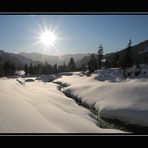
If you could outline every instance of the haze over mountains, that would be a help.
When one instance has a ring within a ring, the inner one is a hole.
[[[30,64],[31,63],[36,64],[39,62],[36,62],[30,59],[26,58],[23,56],[13,53],[3,52],[5,51],[0,50],[0,64],[3,64],[4,62],[9,60],[10,62],[11,63],[17,66],[17,67],[21,67],[26,64]]]
[[[17,54],[13,53],[10,53],[0,50],[0,63],[4,63],[7,60],[14,64],[18,67],[25,66],[23,65],[32,63],[34,66],[34,64],[43,63],[43,64],[46,62],[51,65],[57,64],[60,65],[66,64],[68,63],[71,57],[73,57],[75,61],[76,65],[76,66],[80,67],[83,64],[87,64],[88,60],[89,61],[91,54],[92,53],[80,54],[67,54],[60,56],[54,56],[38,53],[35,52],[31,53],[21,52]],[[138,56],[142,59],[147,59],[148,57],[148,40],[145,41],[133,46],[132,52],[134,53],[138,53]],[[118,51],[117,52],[109,53],[105,55],[105,58],[109,59],[110,62],[114,57],[114,55],[118,52],[120,56],[121,55],[124,53],[125,49],[122,49]],[[97,49],[96,52],[97,54]]]
[[[90,55],[91,54],[67,54],[60,56],[53,56],[45,54],[37,53],[36,52],[30,53],[22,52],[18,54],[28,59],[30,59],[34,61],[38,61],[42,63],[48,62],[47,63],[52,65],[56,64],[61,65],[63,65],[65,61],[65,65],[66,63],[67,65],[71,57],[73,57],[76,63],[77,62],[81,60],[81,59]]]

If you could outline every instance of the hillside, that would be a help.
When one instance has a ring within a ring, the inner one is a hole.
[[[67,54],[60,56],[55,56],[44,54],[34,52],[32,53],[21,52],[17,55],[25,56],[23,57],[30,59],[34,61],[38,61],[42,63],[45,63],[46,62],[52,65],[56,64],[61,65],[65,63],[66,64],[68,63],[71,57],[73,57],[76,63],[80,60],[84,58],[83,57],[90,55],[88,54]]]
[[[0,64],[3,64],[4,62],[9,60],[10,62],[11,63],[15,65],[17,67],[21,67],[25,65],[26,64],[30,64],[31,63],[35,64],[38,62],[35,62],[30,59],[26,58],[23,56],[17,54],[5,52],[1,50],[0,51]]]
[[[28,64],[33,63],[33,64],[44,63],[46,62],[52,65],[56,64],[61,65],[65,63],[65,64],[69,64],[68,63],[71,57],[73,57],[75,61],[77,67],[79,67],[84,64],[87,64],[90,59],[91,54],[67,54],[60,56],[56,56],[44,54],[33,52],[34,53],[21,52],[17,54],[5,52],[1,50],[0,51],[0,63],[4,63],[7,60],[14,64],[18,67],[24,66],[24,64]],[[147,40],[133,46],[132,51],[134,57],[136,55],[140,62],[143,63],[148,64],[148,40]],[[110,53],[105,54],[105,58],[107,59],[109,63],[112,63],[117,53],[118,53],[121,59],[125,52],[125,49],[122,49],[116,52]],[[97,50],[96,51],[97,53]]]

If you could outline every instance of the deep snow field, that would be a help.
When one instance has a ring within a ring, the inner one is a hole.
[[[143,70],[147,73],[143,73],[139,76],[126,79],[123,79],[122,75],[122,71],[119,69],[113,69],[99,70],[94,74],[89,77],[83,76],[80,72],[62,73],[58,75],[48,75],[50,76],[41,75],[40,77],[14,78],[0,78],[0,133],[126,133],[120,130],[100,128],[97,124],[98,121],[92,118],[92,113],[87,109],[83,107],[78,105],[74,100],[70,98],[65,96],[64,93],[68,94],[75,97],[79,98],[83,103],[95,108],[98,112],[98,116],[103,117],[109,119],[117,119],[121,121],[133,124],[148,126],[148,73],[147,68]],[[59,84],[54,84],[58,82],[68,85],[59,92]]]
[[[120,121],[126,122],[132,124],[140,125],[144,126],[148,126],[148,72],[147,68],[143,68],[143,71],[147,72],[140,75],[141,76],[129,78],[125,80],[122,76],[122,71],[119,69],[114,69],[98,70],[95,75],[94,73],[89,77],[85,76],[81,76],[81,77],[76,73],[72,76],[64,76],[58,79],[54,80],[56,82],[65,83],[69,85],[69,86],[64,88],[62,91],[67,94],[69,94],[78,98],[82,101],[83,104],[87,104],[91,107],[92,105],[98,112],[98,116],[103,117],[109,119],[117,119]]]
[[[0,133],[124,133],[120,130],[108,129],[103,129],[98,127],[96,121],[89,115],[93,114],[88,110],[77,105],[74,100],[67,97],[61,92],[58,89],[58,85],[53,83],[47,82],[49,83],[31,77],[26,79],[34,79],[34,81],[29,81],[25,83],[25,78],[11,79],[4,78],[0,78]],[[50,79],[52,77],[46,77]]]

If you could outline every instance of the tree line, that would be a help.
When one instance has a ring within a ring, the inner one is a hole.
[[[97,52],[97,56],[94,55],[96,54],[91,54],[91,58],[90,59],[86,65],[83,64],[81,68],[81,69],[83,73],[83,74],[87,71],[89,72],[87,74],[89,75],[93,73],[98,69],[102,69],[103,65],[104,66],[103,62],[104,54],[104,50],[102,45],[100,44],[99,48]]]
[[[113,55],[108,57],[104,55],[104,49],[101,43],[98,49],[97,54],[92,54],[90,59],[86,65],[82,65],[81,69],[83,73],[84,74],[87,70],[87,75],[89,75],[95,72],[96,70],[104,68],[121,68],[123,71],[123,76],[125,77],[130,76],[130,72],[126,72],[128,71],[128,68],[132,68],[135,65],[138,70],[136,72],[135,70],[135,75],[137,75],[141,73],[141,69],[140,64],[141,63],[137,53],[136,52],[136,51],[133,52],[132,50],[133,48],[131,39],[130,39],[127,46],[122,54],[118,52],[114,53]]]
[[[63,65],[59,65],[59,66],[56,64],[53,65],[53,66],[49,64],[46,61],[45,64],[41,64],[33,65],[32,63],[29,65],[25,64],[24,68],[25,74],[26,75],[34,75],[47,74],[45,75],[51,74],[55,74],[61,72],[76,71],[77,69],[76,64],[75,66],[75,62],[73,58],[74,57],[71,57],[69,63],[66,65],[64,61]]]
[[[0,76],[14,75],[16,71],[16,68],[14,64],[11,64],[9,60],[5,61],[2,65],[1,59],[0,57]]]
[[[17,70],[19,69],[20,70],[24,70],[26,76],[27,75],[31,75],[48,74],[52,74],[62,72],[75,71],[79,69],[77,68],[74,60],[73,57],[71,57],[69,63],[66,65],[64,61],[63,65],[59,65],[59,67],[57,64],[51,65],[46,62],[44,63],[46,64],[35,64],[33,65],[32,63],[28,64],[25,64],[24,67],[19,67],[19,68],[14,65],[16,64],[13,64],[8,60],[3,63],[0,57],[0,77],[5,76],[15,75]]]
[[[119,52],[114,53],[113,55],[108,57],[105,55],[104,54],[104,49],[102,45],[99,46],[96,54],[92,54],[88,63],[84,65],[84,64],[79,68],[77,68],[74,60],[72,56],[68,64],[65,64],[65,62],[61,65],[56,65],[58,64],[51,65],[46,62],[44,63],[46,64],[39,64],[33,65],[32,63],[28,65],[29,64],[25,64],[25,66],[20,69],[24,70],[26,75],[31,75],[48,74],[52,74],[62,72],[75,71],[80,70],[84,73],[83,74],[87,71],[88,76],[89,75],[93,73],[98,69],[107,68],[121,68],[123,71],[123,76],[125,77],[128,75],[130,75],[130,73],[127,73],[127,69],[136,65],[136,66],[139,70],[140,71],[135,74],[138,75],[141,71],[140,63],[141,63],[137,53],[132,51],[133,48],[131,39],[130,39],[127,46],[122,54]],[[6,61],[2,64],[1,58],[0,60],[0,76],[14,75],[16,72],[17,67],[8,60]]]

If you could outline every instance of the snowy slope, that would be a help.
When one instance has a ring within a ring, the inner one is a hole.
[[[19,78],[17,82],[15,79],[0,78],[0,133],[70,133],[92,133],[90,132],[97,133],[106,133],[110,132],[111,133],[122,132],[122,131],[111,129],[102,129],[97,126],[95,120],[90,117],[90,113],[88,110],[78,106],[74,100],[70,99],[57,89],[58,84],[51,83],[47,83],[37,80],[28,83],[24,80]]]
[[[131,79],[123,80],[121,76],[120,71],[116,69],[109,70],[99,71],[95,74],[94,73],[91,77],[87,77],[85,76],[81,77],[77,75],[69,76],[63,76],[63,77],[56,80],[54,81],[56,81],[69,84],[70,86],[67,87],[63,89],[63,92],[73,95],[82,100],[83,103],[87,103],[88,105],[93,106],[98,110],[98,115],[104,117],[112,119],[116,119],[134,124],[145,125],[143,126],[148,126],[148,117],[147,119],[148,113],[148,79],[143,77]]]

